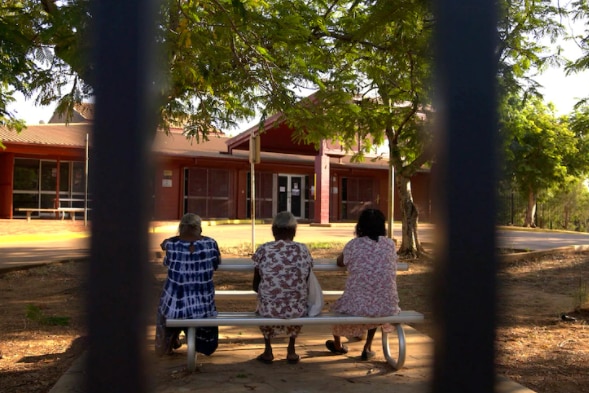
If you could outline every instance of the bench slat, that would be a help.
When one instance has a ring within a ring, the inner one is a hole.
[[[381,317],[362,317],[326,312],[314,317],[307,317],[287,319],[262,317],[253,312],[220,312],[216,318],[189,319],[167,319],[165,324],[169,327],[194,327],[217,326],[249,326],[272,325],[319,325],[352,324],[415,323],[422,322],[424,318],[423,314],[415,311],[401,311],[398,315]]]
[[[19,212],[26,212],[27,221],[30,221],[32,212],[36,212],[43,213],[49,212],[60,213],[62,221],[65,218],[65,213],[69,213],[72,220],[75,221],[75,215],[71,213],[79,212],[83,212],[91,209],[87,208],[67,207],[61,207],[59,208],[16,208],[15,210]]]
[[[258,295],[255,291],[251,290],[215,290],[215,297],[220,299],[237,300],[241,300],[254,298]],[[342,296],[343,292],[342,290],[322,290],[324,299],[336,299]]]
[[[223,259],[217,270],[221,271],[253,272],[254,268],[251,260],[246,258],[230,258],[226,259]],[[335,264],[333,260],[315,260],[313,271],[345,271],[345,267],[340,267]],[[407,263],[398,263],[397,268],[398,271],[406,271],[409,269]]]

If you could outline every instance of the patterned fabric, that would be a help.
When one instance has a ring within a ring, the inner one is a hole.
[[[359,316],[375,317],[380,316],[394,315],[400,312],[396,281],[397,263],[397,256],[394,242],[389,238],[380,236],[377,243],[368,237],[358,237],[347,243],[343,250],[344,260],[348,273],[343,295],[332,305],[331,310],[335,312]],[[334,336],[361,336],[368,330],[381,325],[337,325],[332,328]],[[393,330],[391,324],[387,324],[382,326],[389,332]]]
[[[307,315],[307,280],[309,273],[313,266],[313,260],[308,249],[304,244],[292,241],[279,240],[261,245],[252,257],[255,266],[259,271],[261,279],[258,291],[257,313],[265,317],[290,318],[301,317]],[[271,338],[279,334],[285,334],[291,337],[297,337],[302,326],[261,326],[260,329],[265,338]]]
[[[168,273],[159,304],[159,312],[167,318],[181,319],[186,318],[205,318],[217,315],[214,297],[213,273],[218,267],[220,259],[219,247],[214,239],[208,237],[204,237],[200,240],[192,242],[183,241],[178,238],[170,238],[164,245],[166,253],[163,263],[168,269]],[[194,251],[190,252],[190,246],[194,246]]]
[[[168,275],[161,296],[157,314],[155,352],[160,355],[170,353],[179,346],[178,337],[182,328],[165,328],[165,319],[170,318],[175,319],[204,318],[217,316],[217,312],[214,298],[215,294],[213,279],[213,272],[218,268],[220,261],[220,253],[216,240],[205,236],[200,240],[192,242],[183,241],[178,237],[173,237],[163,242],[162,246],[166,253],[163,263],[168,269]],[[213,353],[217,346],[218,338],[218,329],[210,329],[205,331],[199,328],[197,335],[203,336],[202,342],[196,349],[201,352],[208,355]]]
[[[182,331],[186,335],[186,329],[182,328],[172,328],[166,327],[166,318],[158,312],[156,323],[155,350],[158,356],[162,356],[166,354],[172,354],[174,349],[181,347],[179,336]],[[195,337],[195,351],[209,356],[215,352],[218,346],[218,327],[197,327]]]

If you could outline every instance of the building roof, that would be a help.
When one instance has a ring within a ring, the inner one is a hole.
[[[20,133],[0,126],[0,139],[5,145],[9,143],[18,144],[27,144],[53,146],[72,147],[85,147],[86,141],[86,135],[91,132],[91,124],[87,123],[83,124],[79,123],[66,125],[54,123],[52,124],[47,124],[31,125],[24,129]]]
[[[86,145],[86,135],[89,135],[89,145],[92,146],[92,127],[91,123],[61,124],[54,123],[50,124],[29,125],[19,133],[0,126],[0,140],[8,147],[6,151],[10,151],[10,145],[27,145],[84,149]],[[240,150],[228,151],[227,144],[231,138],[225,136],[211,135],[208,141],[203,141],[199,143],[184,136],[181,129],[172,129],[168,135],[161,131],[156,132],[153,144],[153,153],[172,157],[187,158],[207,157],[228,160],[248,161],[248,151]],[[281,152],[261,151],[262,162],[301,163],[313,165],[315,157],[308,154],[285,154]],[[383,169],[388,167],[387,159],[367,160],[360,163],[352,163],[350,155],[330,156],[331,165],[359,168],[379,168]],[[292,147],[293,152],[296,145]]]

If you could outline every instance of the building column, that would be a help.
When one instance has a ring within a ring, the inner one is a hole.
[[[315,207],[314,211],[315,215],[314,220],[314,224],[321,224],[325,225],[329,224],[329,207],[330,196],[329,192],[330,186],[330,161],[328,156],[324,152],[325,143],[323,140],[319,153],[315,158],[315,171],[316,175],[315,188]]]
[[[13,219],[13,197],[14,165],[14,154],[10,153],[7,153],[0,155],[0,218],[4,218]]]

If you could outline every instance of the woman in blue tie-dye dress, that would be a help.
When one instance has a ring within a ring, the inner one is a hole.
[[[215,292],[213,280],[213,273],[222,261],[217,243],[214,239],[201,235],[202,230],[200,217],[189,212],[183,216],[179,225],[179,235],[165,240],[161,245],[162,249],[166,252],[163,263],[168,269],[168,273],[160,299],[157,315],[155,348],[158,355],[171,354],[173,350],[181,346],[179,336],[183,328],[168,328],[165,324],[166,318],[179,319],[185,319],[215,317],[217,313],[215,302]],[[205,327],[196,329],[196,351],[208,355],[212,354],[216,349],[218,344],[218,327]]]

